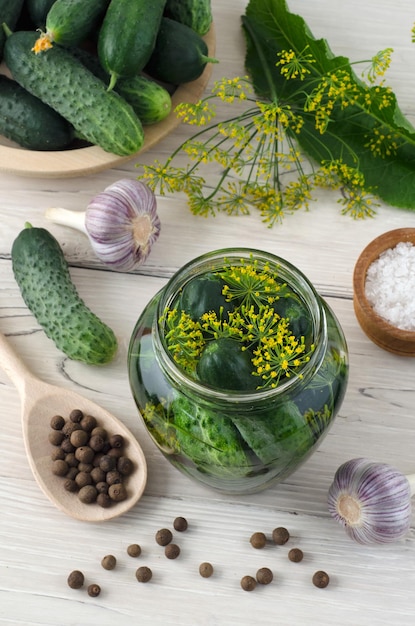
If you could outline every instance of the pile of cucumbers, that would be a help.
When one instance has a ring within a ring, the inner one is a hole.
[[[12,77],[0,75],[0,134],[30,150],[62,150],[78,145],[94,144],[111,153],[121,156],[128,156],[140,150],[144,142],[143,126],[159,122],[171,112],[171,94],[178,85],[197,79],[203,72],[207,63],[217,61],[208,55],[208,49],[203,37],[210,29],[212,17],[210,0],[87,0],[0,0],[0,56]]]

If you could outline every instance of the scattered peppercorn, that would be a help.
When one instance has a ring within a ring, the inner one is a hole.
[[[141,549],[140,545],[136,544],[132,544],[127,547],[127,554],[130,556],[135,558],[140,556],[141,554]]]
[[[180,554],[180,548],[177,544],[169,543],[165,548],[165,556],[169,559],[176,559]]]
[[[81,571],[77,570],[73,570],[69,575],[67,579],[67,582],[70,588],[75,589],[79,589],[83,586],[84,582],[84,575]]]
[[[104,569],[109,570],[113,570],[116,566],[116,557],[113,555],[109,554],[109,555],[104,556],[101,561],[101,564]]]
[[[328,586],[329,582],[329,575],[324,571],[319,571],[315,572],[312,578],[312,581],[315,586],[319,588],[324,588]]]
[[[150,568],[145,566],[142,566],[136,570],[136,574],[135,574],[138,581],[139,582],[145,583],[151,580],[152,576],[152,572]]]
[[[90,584],[87,589],[88,595],[92,597],[96,597],[100,594],[101,590],[100,586],[98,584],[94,583],[92,584]]]
[[[247,591],[251,591],[255,589],[257,584],[256,579],[249,575],[245,575],[241,580],[241,586],[243,590]]]
[[[208,578],[212,576],[214,569],[213,571],[213,566],[208,562],[204,562],[199,565],[199,574],[204,578]]]
[[[163,529],[158,530],[155,537],[157,543],[161,546],[165,546],[169,544],[172,540],[173,536],[171,531],[167,528],[163,528]]]
[[[256,549],[262,549],[266,544],[266,537],[264,533],[262,532],[254,532],[250,538],[250,542],[252,546]]]
[[[303,558],[303,553],[301,549],[297,548],[294,548],[289,551],[288,556],[289,560],[293,562],[301,562]]]
[[[284,545],[289,540],[290,536],[289,532],[288,531],[285,527],[276,527],[272,532],[272,536],[273,542],[277,545]]]
[[[173,526],[175,530],[179,532],[183,532],[187,530],[188,526],[188,524],[187,520],[183,517],[176,517],[173,523]]]
[[[256,574],[256,579],[258,583],[265,585],[267,585],[271,583],[273,579],[273,575],[272,571],[268,568],[267,567],[263,567],[258,570]]]

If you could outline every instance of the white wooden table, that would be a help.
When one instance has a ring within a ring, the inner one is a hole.
[[[352,301],[352,271],[360,251],[376,236],[390,229],[415,225],[415,213],[382,205],[373,220],[355,221],[341,215],[333,194],[321,192],[309,212],[299,212],[269,231],[255,214],[249,217],[197,218],[176,198],[159,201],[162,233],[146,264],[135,274],[114,274],[97,263],[86,239],[76,233],[47,222],[42,213],[50,205],[82,210],[93,195],[122,176],[134,177],[137,171],[133,160],[119,168],[84,178],[52,180],[30,179],[0,173],[0,328],[32,370],[45,380],[78,391],[120,417],[141,442],[148,461],[149,478],[144,497],[129,514],[101,525],[78,522],[58,511],[41,493],[28,467],[21,435],[19,397],[6,375],[0,372],[0,623],[9,625],[94,626],[130,625],[229,626],[244,624],[409,626],[415,624],[415,532],[413,528],[406,539],[389,546],[361,547],[350,540],[329,517],[326,502],[327,490],[337,467],[349,458],[364,456],[397,466],[404,474],[415,471],[415,361],[381,351],[364,336],[354,316]],[[183,477],[159,454],[140,422],[129,390],[126,365],[127,345],[136,319],[149,299],[183,263],[204,252],[233,245],[255,247],[281,255],[305,272],[335,311],[345,331],[350,351],[350,380],[345,400],[333,427],[314,457],[282,484],[255,495],[240,497],[222,496]],[[75,282],[84,300],[116,331],[121,349],[115,361],[104,368],[94,368],[67,360],[47,338],[25,306],[12,274],[10,255],[11,245],[26,220],[51,230],[63,246]],[[415,49],[410,33],[415,17],[412,1],[366,0],[304,2],[291,0],[290,8],[305,16],[315,35],[327,38],[335,52],[357,59],[370,58],[379,50],[391,46],[395,51],[388,79],[407,115],[415,119]],[[214,67],[212,79],[243,74],[244,43],[239,21],[245,6],[244,0],[213,1],[220,64]],[[153,538],[157,529],[170,526],[178,515],[188,518],[189,530],[176,538],[182,549],[180,559],[168,561]],[[292,537],[287,546],[253,550],[248,541],[254,530],[269,533],[277,526],[287,526]],[[240,587],[240,578],[265,566],[274,570],[273,584],[246,594]],[[67,586],[66,577],[72,569],[81,569],[89,582],[101,584],[102,594],[94,599]],[[182,126],[143,157],[147,163],[166,157],[190,131]],[[327,570],[332,582],[326,589],[315,589],[310,579],[317,569]],[[153,581],[145,586],[137,583],[134,573],[139,564],[153,569]],[[216,569],[213,578],[203,580],[197,572],[201,561],[210,561]],[[99,563],[108,552],[118,557],[118,567],[106,572]],[[300,547],[305,559],[297,564],[287,560],[288,547]],[[136,542],[142,546],[142,555],[137,561],[126,555],[126,546]]]

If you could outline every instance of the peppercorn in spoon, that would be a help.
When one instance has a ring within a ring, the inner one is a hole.
[[[147,466],[145,457],[141,447],[134,436],[121,421],[98,405],[75,392],[42,381],[33,374],[20,359],[4,336],[0,332],[0,365],[18,390],[22,404],[21,415],[24,441],[29,464],[36,480],[44,493],[56,507],[70,516],[79,520],[94,522],[104,521],[119,516],[129,510],[138,502],[144,491],[147,478]],[[56,415],[69,416],[74,409],[80,410],[85,415],[94,416],[98,424],[109,433],[121,435],[123,442],[123,454],[133,463],[133,470],[125,481],[126,497],[119,501],[115,500],[107,507],[103,507],[96,503],[88,504],[83,502],[76,493],[71,493],[64,488],[65,479],[53,473],[52,469],[53,465],[51,454],[53,447],[49,439],[52,418]]]

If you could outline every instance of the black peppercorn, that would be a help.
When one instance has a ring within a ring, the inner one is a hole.
[[[324,571],[316,571],[312,577],[312,581],[315,586],[319,588],[324,588],[328,586],[329,582],[329,575]]]
[[[272,532],[272,538],[274,543],[278,545],[284,545],[289,540],[290,536],[288,530],[284,527],[276,527]]]
[[[79,589],[83,586],[84,582],[84,575],[81,571],[77,570],[73,570],[69,575],[67,579],[67,582],[70,588],[75,589]]]
[[[101,457],[100,461],[99,466],[104,472],[108,472],[114,470],[116,466],[116,459],[115,459],[107,454],[106,454]]]
[[[78,473],[79,473],[79,469],[76,467],[69,467],[68,473],[66,474],[66,478],[69,479],[74,480]]]
[[[122,477],[120,473],[116,470],[113,470],[106,473],[106,477],[105,479],[108,485],[118,484],[122,482]]]
[[[48,439],[51,444],[55,446],[60,446],[65,439],[65,434],[60,430],[51,430],[49,434],[48,435]]]
[[[105,482],[106,477],[106,473],[98,467],[93,467],[90,472],[92,480],[95,483]]]
[[[117,470],[124,476],[130,475],[133,469],[133,464],[132,460],[125,456],[122,456],[118,458],[117,465]]]
[[[100,436],[105,442],[107,439],[108,434],[106,429],[104,427],[100,426],[96,426],[91,432],[91,437]]]
[[[76,458],[74,453],[72,452],[68,453],[64,457],[69,467],[78,467],[79,462]]]
[[[92,485],[92,479],[90,473],[86,472],[78,472],[75,477],[75,480],[79,488],[80,487],[81,488],[85,486]]]
[[[169,543],[165,548],[165,555],[167,558],[172,560],[177,558],[180,554],[180,548],[177,544]]]
[[[79,491],[78,496],[81,501],[86,504],[90,504],[96,501],[97,497],[97,492],[96,488],[92,485],[86,485],[82,487],[81,487]]]
[[[145,583],[151,580],[152,576],[152,572],[150,568],[145,566],[143,566],[137,569],[135,574],[138,581],[139,582]]]
[[[130,556],[135,558],[140,556],[141,552],[141,548],[140,545],[136,544],[132,544],[127,547],[127,554]]]
[[[52,461],[57,460],[66,460],[65,458],[66,454],[65,453],[60,447],[57,447],[53,449],[51,455],[51,459]]]
[[[81,429],[80,424],[69,421],[67,422],[66,422],[62,429],[62,431],[65,435],[66,437],[70,437],[72,433],[76,430],[80,430]]]
[[[110,554],[106,555],[102,558],[101,563],[102,567],[107,570],[113,570],[116,566],[117,561],[115,556]]]
[[[264,533],[262,532],[254,532],[250,539],[251,546],[257,549],[262,549],[266,544],[266,537]]]
[[[109,437],[109,442],[112,448],[122,448],[124,444],[124,439],[122,435],[118,434],[114,434]]]
[[[97,584],[94,583],[89,585],[87,591],[89,596],[94,597],[96,597],[100,594],[101,590],[100,586]]]
[[[78,409],[73,409],[75,410],[72,410],[69,416],[70,420],[75,423],[79,423],[83,417],[83,413],[82,411]]]
[[[173,536],[171,531],[167,528],[163,528],[163,529],[158,530],[155,537],[157,543],[161,546],[165,546],[169,544],[172,540]]]
[[[127,493],[125,488],[123,484],[121,483],[117,484],[109,485],[108,494],[113,501],[122,501],[126,499],[127,497]]]
[[[65,419],[60,415],[56,415],[51,418],[50,425],[53,430],[61,430],[63,427],[65,423]]]
[[[68,465],[65,460],[58,459],[52,462],[52,473],[57,476],[66,476],[67,473],[69,468]]]
[[[89,439],[89,435],[86,431],[80,430],[75,430],[71,433],[70,437],[70,440],[72,444],[75,448],[86,445]]]
[[[187,520],[183,517],[176,517],[173,523],[173,526],[175,530],[179,532],[183,532],[187,530],[188,526],[188,524]]]
[[[108,494],[108,490],[109,488],[108,484],[104,481],[101,481],[95,484],[98,493],[103,493]]]
[[[98,492],[97,498],[96,500],[97,504],[103,508],[107,508],[111,506],[112,502],[111,498],[109,497],[108,493],[104,492]]]
[[[79,462],[78,466],[77,466],[79,471],[81,472],[85,472],[90,474],[93,468],[93,466],[91,463],[87,463]]]
[[[79,461],[85,463],[92,463],[93,460],[95,455],[94,451],[88,446],[84,445],[79,447],[75,449],[75,455],[78,460]]]
[[[255,578],[249,575],[245,575],[241,580],[241,586],[243,590],[247,591],[251,591],[255,589],[257,584]]]
[[[78,486],[75,480],[73,479],[67,478],[64,482],[64,489],[69,492],[73,493],[77,491],[78,490]]]
[[[61,449],[64,450],[65,453],[69,453],[74,452],[75,448],[71,443],[69,437],[65,437],[62,442],[61,445]]]
[[[81,428],[89,433],[97,426],[97,421],[95,417],[91,415],[85,415],[81,420],[80,422]]]
[[[109,447],[106,452],[109,456],[114,458],[116,461],[117,462],[119,458],[123,455],[123,449],[121,448],[113,448]]]
[[[97,434],[90,437],[88,445],[96,452],[101,452],[105,444],[105,440],[103,436],[98,434]]]
[[[256,574],[256,579],[259,584],[266,585],[271,583],[273,579],[273,575],[272,571],[268,568],[267,567],[263,567],[258,570]]]
[[[288,556],[289,560],[293,562],[301,562],[303,558],[303,551],[297,548],[294,548],[289,551]]]
[[[204,562],[199,565],[199,573],[203,578],[207,578],[211,576],[212,576],[214,569],[213,571],[213,566],[208,562]]]

